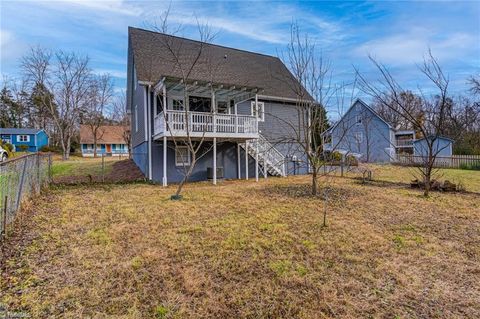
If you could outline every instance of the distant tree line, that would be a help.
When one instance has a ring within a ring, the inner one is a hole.
[[[10,79],[3,76],[0,94],[0,127],[23,128],[35,128],[45,130],[50,138],[50,145],[61,150],[64,159],[68,159],[71,151],[78,143],[79,124],[86,124],[91,130],[95,143],[100,137],[99,127],[106,124],[116,124],[129,126],[129,120],[124,104],[125,95],[114,96],[113,81],[109,74],[95,74],[90,67],[89,58],[72,52],[52,51],[36,47],[30,50],[20,61],[21,79]]]

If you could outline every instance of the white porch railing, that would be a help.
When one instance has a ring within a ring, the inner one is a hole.
[[[154,136],[185,136],[189,135],[193,137],[200,136],[211,137],[254,138],[258,138],[258,124],[257,119],[253,116],[243,115],[210,113],[202,112],[191,112],[168,110],[165,116],[163,112],[157,115],[154,120]]]

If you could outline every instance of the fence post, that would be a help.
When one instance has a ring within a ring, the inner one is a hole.
[[[3,227],[2,228],[2,237],[5,238],[6,238],[7,234],[6,230],[7,214],[8,197],[6,194],[5,198],[4,207],[4,214],[2,220]]]
[[[36,159],[37,177],[37,186],[38,188],[37,192],[40,193],[41,186],[40,169],[40,154],[38,151],[36,154]]]
[[[23,187],[25,175],[26,170],[27,166],[27,157],[23,157],[24,163],[21,178],[19,186],[18,194],[17,199],[16,206],[16,210],[18,210],[21,200],[21,198]]]
[[[49,183],[52,183],[52,155],[53,154],[49,153],[48,158],[48,175]]]

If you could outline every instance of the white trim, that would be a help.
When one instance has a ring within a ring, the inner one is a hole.
[[[191,154],[189,149],[188,146],[176,146],[175,149],[175,166],[190,166],[191,164]],[[186,149],[188,153],[188,161],[183,162],[185,161],[178,162],[177,153],[180,149]]]
[[[21,134],[17,135],[17,142],[22,142],[29,143],[30,141],[30,135],[26,134]],[[25,140],[21,139],[25,137]]]
[[[149,85],[147,88],[147,109],[146,107],[147,115],[147,126],[146,130],[147,130],[148,152],[148,174],[149,180],[151,180],[153,175],[152,172],[152,136],[151,123],[152,125],[151,116],[151,91],[150,93],[151,88]]]
[[[136,105],[135,104],[134,108],[135,124],[134,122],[135,128],[135,132],[138,132],[138,106]]]
[[[217,147],[216,138],[213,138],[213,184],[216,185],[217,183]],[[190,155],[190,151],[189,154]],[[190,158],[190,156],[188,157]]]
[[[168,137],[164,136],[163,141],[163,170],[162,183],[165,188],[167,185],[167,138]]]
[[[144,113],[144,141],[148,141],[148,134],[147,127],[148,123],[147,118],[147,112],[148,94],[148,87],[145,87],[144,94],[144,105],[143,109]]]
[[[256,116],[256,117],[260,123],[265,121],[265,107],[264,102],[259,102],[251,101],[251,116]],[[255,104],[257,104],[259,108],[256,108],[256,113],[254,113]],[[260,109],[261,111],[258,110]]]

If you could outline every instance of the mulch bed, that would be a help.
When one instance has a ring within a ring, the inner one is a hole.
[[[145,176],[134,162],[130,159],[126,159],[114,163],[111,171],[102,179],[102,175],[86,175],[66,176],[58,177],[54,178],[54,184],[67,184],[71,185],[74,184],[97,183],[101,182],[112,183],[132,182],[145,180]]]

